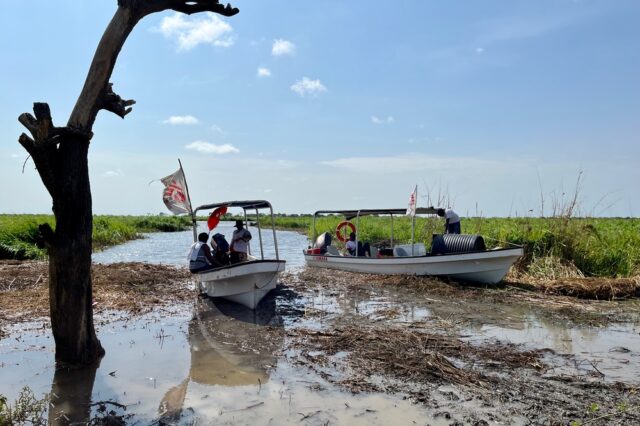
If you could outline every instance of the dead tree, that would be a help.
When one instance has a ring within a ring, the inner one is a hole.
[[[52,208],[56,222],[54,230],[46,224],[39,227],[49,253],[49,293],[52,330],[56,345],[56,360],[77,364],[93,363],[105,353],[96,336],[93,321],[91,271],[92,235],[92,206],[87,157],[94,122],[99,110],[107,110],[123,118],[130,112],[135,101],[123,99],[114,92],[110,79],[118,56],[127,38],[137,23],[147,15],[167,10],[172,10],[190,15],[201,12],[212,12],[229,17],[238,13],[238,9],[219,4],[218,0],[118,0],[118,7],[98,45],[82,90],[66,126],[54,127],[48,103],[34,103],[34,115],[23,113],[18,119],[32,135],[22,134],[18,140],[32,158],[44,185],[52,198]]]

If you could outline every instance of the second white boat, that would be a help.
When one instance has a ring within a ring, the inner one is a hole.
[[[391,236],[391,248],[383,255],[374,248],[371,256],[356,256],[344,255],[334,246],[326,242],[328,232],[323,235],[314,243],[314,247],[303,252],[307,266],[362,273],[377,274],[396,274],[442,276],[449,277],[457,280],[493,284],[500,282],[508,272],[510,268],[523,254],[523,248],[516,246],[505,248],[485,249],[484,242],[481,236],[449,234],[435,236],[434,245],[438,249],[428,253],[423,244],[393,245],[393,221],[392,219]],[[407,209],[378,209],[374,210],[319,211],[314,214],[314,232],[316,217],[321,214],[338,214],[344,216],[347,221],[356,217],[356,223],[360,217],[370,215],[391,215],[404,215]],[[438,209],[432,208],[418,208],[416,214],[435,214]],[[357,229],[357,224],[348,223],[351,229]]]

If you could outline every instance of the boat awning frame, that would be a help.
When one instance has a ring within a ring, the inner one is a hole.
[[[405,207],[401,209],[371,209],[349,210],[320,210],[315,212],[314,216],[325,214],[338,214],[344,216],[348,220],[353,218],[374,215],[405,215],[407,210]],[[428,207],[424,208],[416,208],[416,214],[437,214],[438,208],[432,207]]]
[[[264,200],[246,200],[244,201],[230,201],[218,203],[202,205],[194,209],[193,212],[194,218],[196,213],[201,210],[205,210],[214,209],[222,206],[243,208],[244,210],[251,209],[253,210],[258,209],[272,209],[271,205],[268,201]]]
[[[204,210],[209,210],[224,206],[230,208],[242,208],[244,212],[244,222],[248,224],[247,210],[255,210],[256,218],[256,223],[258,230],[261,260],[264,260],[264,252],[260,219],[258,212],[261,209],[269,209],[271,220],[271,224],[275,249],[276,260],[279,260],[279,254],[276,233],[276,228],[272,205],[267,200],[246,200],[242,201],[230,201],[203,205],[193,209],[192,213],[193,235],[194,242],[197,242],[197,219],[196,212]],[[251,254],[251,246],[249,246],[249,254]]]

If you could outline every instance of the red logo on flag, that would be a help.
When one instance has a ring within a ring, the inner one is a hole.
[[[168,198],[176,202],[180,203],[184,203],[187,199],[187,198],[180,185],[176,181],[172,181],[166,188],[164,194],[165,198]]]

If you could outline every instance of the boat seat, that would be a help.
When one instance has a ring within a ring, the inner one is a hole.
[[[335,246],[330,245],[326,247],[326,252],[328,255],[339,256],[340,256],[340,252],[339,251]]]
[[[412,256],[412,244],[406,244],[404,245],[397,245],[394,249],[394,256]],[[413,246],[413,256],[422,256],[426,255],[426,246],[422,243],[415,243]]]
[[[397,257],[405,257],[409,256],[409,255],[404,248],[400,247],[395,247],[394,250],[394,256]]]

